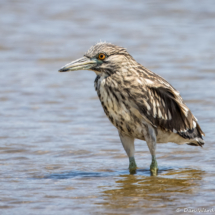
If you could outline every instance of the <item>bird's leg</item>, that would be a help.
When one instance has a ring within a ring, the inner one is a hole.
[[[158,167],[156,157],[155,155],[152,155],[152,162],[150,166],[151,175],[154,176],[156,176],[158,171]]]
[[[135,174],[136,172],[137,166],[135,160],[135,158],[133,157],[129,157],[129,170],[131,174]]]
[[[149,149],[152,156],[152,161],[150,167],[151,174],[152,176],[156,176],[158,171],[158,167],[156,157],[156,136],[154,128],[150,125],[146,126],[146,131],[144,133],[145,138]]]
[[[134,150],[135,152],[134,143],[134,138],[132,137],[126,136],[119,132],[119,135],[123,146],[129,158],[129,170],[131,174],[135,174],[136,172],[137,167],[134,156]]]

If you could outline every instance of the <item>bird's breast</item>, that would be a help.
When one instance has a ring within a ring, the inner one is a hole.
[[[126,133],[126,134],[131,136],[135,136],[136,138],[143,139],[143,133],[142,129],[144,129],[144,127],[141,121],[142,120],[137,117],[132,109],[131,105],[129,105],[129,101],[124,98],[121,91],[118,88],[118,90],[113,86],[117,86],[115,82],[110,83],[110,79],[108,84],[106,84],[107,79],[103,77],[100,77],[95,84],[95,88],[97,92],[98,96],[100,100],[105,113],[114,126],[121,132]]]

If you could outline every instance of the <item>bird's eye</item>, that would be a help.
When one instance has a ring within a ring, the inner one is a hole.
[[[106,56],[104,56],[106,55],[102,53],[98,55],[98,59],[103,60],[104,60]]]

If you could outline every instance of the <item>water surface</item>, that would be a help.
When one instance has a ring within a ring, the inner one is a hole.
[[[215,120],[215,59],[215,5],[214,1],[176,1],[116,1],[55,1],[45,0],[41,1],[25,0],[20,1],[0,0],[0,30],[1,34],[0,47],[0,170],[0,214],[164,214],[174,214],[177,209],[192,208],[215,208],[214,134]],[[65,64],[81,56],[100,39],[126,47],[137,61],[165,78],[178,90],[198,120],[203,130],[206,134],[204,147],[181,146],[171,143],[158,145],[157,154],[159,169],[159,177],[151,177],[149,172],[150,154],[145,142],[136,140],[136,161],[139,168],[136,175],[130,175],[128,169],[128,160],[122,147],[116,130],[105,116],[94,89],[95,73],[88,71],[79,71],[67,73],[57,73],[58,69]]]

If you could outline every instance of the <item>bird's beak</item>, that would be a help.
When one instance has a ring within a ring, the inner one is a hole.
[[[75,71],[78,70],[88,70],[92,68],[93,66],[97,65],[97,63],[96,59],[90,59],[86,57],[81,57],[83,58],[80,58],[68,64],[67,64],[60,69],[59,68],[59,72]]]

